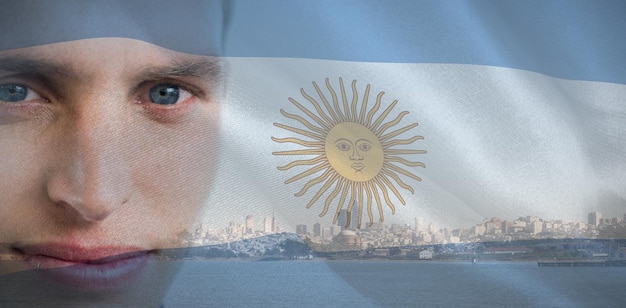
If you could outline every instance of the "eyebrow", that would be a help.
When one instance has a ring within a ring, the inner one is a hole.
[[[65,67],[61,65],[44,61],[32,59],[27,59],[19,57],[5,57],[0,59],[0,71],[9,72],[19,74],[25,74],[43,77],[52,75],[63,76],[69,76],[70,74],[69,70]]]
[[[215,81],[219,81],[222,76],[222,69],[217,58],[207,57],[202,57],[202,58],[190,60],[176,61],[164,66],[158,67],[150,67],[143,70],[137,75],[137,79],[148,80],[156,80],[171,77],[195,77]]]
[[[208,79],[216,82],[220,80],[222,76],[222,70],[218,58],[208,57],[203,57],[197,59],[189,60],[175,61],[169,64],[159,67],[150,67],[140,71],[136,77],[137,79],[150,80],[154,80],[163,79],[169,77],[195,77]],[[19,57],[5,57],[0,59],[0,71],[8,72],[27,75],[32,75],[44,78],[51,75],[62,77],[73,76],[72,71],[63,65],[35,59],[30,59]]]

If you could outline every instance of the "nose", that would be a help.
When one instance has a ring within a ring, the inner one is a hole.
[[[60,205],[80,221],[96,222],[104,220],[122,205],[128,202],[131,190],[131,180],[128,168],[128,164],[125,158],[127,151],[122,134],[123,126],[120,120],[102,110],[85,108],[78,111],[64,121],[63,129],[60,129],[56,140],[59,140],[55,156],[55,162],[50,176],[47,180],[47,192],[50,199],[55,203]]]
[[[356,147],[353,147],[353,151],[351,156],[350,157],[351,160],[363,160],[363,158],[360,154]]]

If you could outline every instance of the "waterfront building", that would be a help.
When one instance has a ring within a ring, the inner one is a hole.
[[[361,249],[361,240],[360,238],[354,231],[350,230],[342,230],[334,239],[334,240],[337,244],[341,245],[342,248],[351,249]]]

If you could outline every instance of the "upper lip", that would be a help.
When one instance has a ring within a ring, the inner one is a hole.
[[[78,263],[107,263],[140,256],[149,252],[138,247],[126,246],[108,246],[88,247],[79,245],[65,244],[49,243],[45,244],[27,245],[14,248],[26,256],[39,256],[58,259],[64,261]]]

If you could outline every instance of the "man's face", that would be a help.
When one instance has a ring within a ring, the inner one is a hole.
[[[218,136],[219,109],[216,97],[219,69],[216,59],[173,52],[141,41],[117,38],[103,38],[67,42],[0,52],[0,198],[0,241],[5,249],[28,260],[24,264],[27,268],[67,266],[130,252],[147,251],[176,246],[178,234],[193,223],[205,201],[212,181]]]

